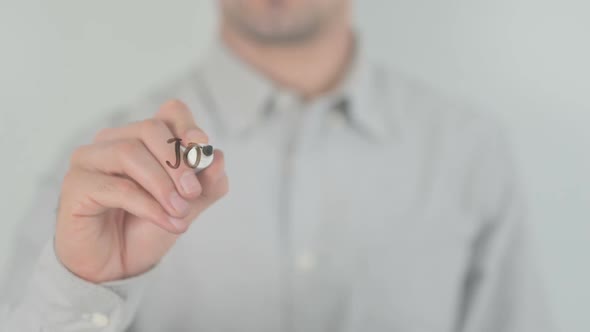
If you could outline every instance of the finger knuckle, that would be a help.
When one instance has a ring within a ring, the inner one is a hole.
[[[95,188],[93,188],[93,192],[94,191],[102,193],[111,193],[116,192],[116,184],[111,180],[112,181],[106,180],[102,180],[104,181],[100,181],[95,184]]]
[[[129,180],[123,179],[119,179],[115,181],[113,181],[110,185],[111,189],[116,191],[124,195],[129,194],[135,193],[137,189],[137,185],[131,181]]]
[[[178,99],[172,99],[162,104],[158,113],[162,115],[166,115],[175,114],[178,112],[188,112],[188,107],[185,103]]]
[[[75,148],[70,155],[69,163],[70,167],[72,167],[78,164],[85,154],[86,151],[88,147],[87,145],[82,145]]]
[[[143,149],[143,144],[138,140],[130,139],[132,140],[122,140],[117,143],[116,151],[118,152],[120,158],[124,159],[127,158],[133,158],[137,156]]]
[[[140,130],[142,137],[148,137],[160,131],[165,126],[164,122],[158,119],[154,118],[150,118],[145,120],[141,123]]]
[[[102,128],[95,133],[93,140],[95,142],[106,140],[107,138],[111,136],[112,132],[112,128]]]
[[[62,188],[64,188],[70,186],[70,184],[75,183],[76,183],[78,178],[78,174],[75,170],[71,169],[69,169],[64,175],[62,182]]]

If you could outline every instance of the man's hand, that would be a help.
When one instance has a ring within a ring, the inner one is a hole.
[[[225,173],[223,153],[216,149],[213,164],[198,174],[183,163],[176,170],[166,165],[166,161],[175,162],[175,148],[166,141],[173,137],[181,138],[183,143],[208,143],[208,137],[194,122],[192,114],[185,105],[177,101],[172,101],[163,105],[155,117],[123,127],[104,129],[97,134],[92,144],[82,146],[75,150],[70,159],[70,167],[64,179],[61,191],[55,240],[56,253],[60,260],[71,272],[88,281],[97,283],[130,277],[146,271],[156,264],[174,243],[178,236],[187,230],[191,222],[204,210],[224,195],[228,189],[228,180]]]

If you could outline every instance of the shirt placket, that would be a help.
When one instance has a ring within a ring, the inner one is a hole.
[[[312,193],[303,192],[299,189],[303,181],[308,182],[316,182],[313,172],[309,172],[309,168],[304,165],[314,162],[306,159],[306,151],[313,143],[323,108],[321,103],[305,105],[286,97],[282,102],[277,103],[277,107],[281,108],[284,113],[285,132],[284,147],[281,162],[280,200],[279,233],[279,242],[281,246],[282,257],[281,266],[283,279],[284,331],[299,331],[305,318],[300,315],[300,306],[307,302],[300,298],[305,292],[306,282],[316,269],[318,262],[312,243],[315,220],[314,215],[307,196]]]
[[[283,331],[292,332],[297,331],[297,298],[296,293],[297,278],[301,269],[313,265],[313,258],[307,253],[302,253],[300,249],[300,239],[295,235],[299,233],[297,229],[298,225],[298,209],[302,208],[297,201],[297,181],[301,180],[303,175],[298,166],[302,153],[305,149],[305,132],[307,125],[307,112],[301,102],[291,94],[285,93],[278,93],[275,100],[275,110],[282,114],[284,128],[280,161],[281,175],[279,183],[279,200],[278,233],[281,256],[280,266],[283,283],[283,294],[282,298],[283,308]]]

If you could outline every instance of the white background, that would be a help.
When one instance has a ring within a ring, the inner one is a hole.
[[[509,125],[528,189],[537,250],[557,322],[562,331],[590,331],[590,132],[590,3],[584,0],[448,0],[374,1],[357,1],[357,18],[369,46],[391,65],[422,78],[452,94],[477,102],[486,109],[500,114]],[[35,206],[31,201],[37,178],[59,150],[65,139],[82,125],[100,117],[102,112],[137,97],[154,85],[176,75],[195,63],[213,35],[215,19],[214,1],[196,0],[147,1],[143,0],[0,0],[0,204],[0,262],[6,258],[13,230],[26,209]]]

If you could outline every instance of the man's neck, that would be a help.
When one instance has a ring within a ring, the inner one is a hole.
[[[253,42],[225,25],[221,25],[221,38],[238,56],[275,82],[279,85],[294,90],[308,100],[327,92],[336,87],[346,74],[351,62],[354,49],[354,38],[352,30],[348,23],[348,18],[344,22],[339,22],[327,28],[313,40],[304,43],[285,46],[264,45]]]

